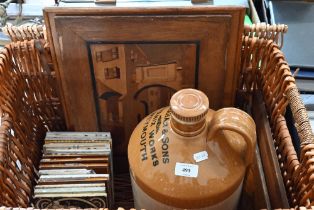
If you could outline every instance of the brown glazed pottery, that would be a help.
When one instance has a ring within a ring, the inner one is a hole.
[[[207,96],[200,91],[193,89],[183,89],[173,95],[170,102],[170,106],[155,111],[141,121],[135,129],[131,136],[128,148],[128,156],[135,204],[135,208],[157,209],[236,209],[241,192],[243,180],[247,168],[252,161],[256,142],[255,124],[252,118],[244,112],[235,108],[225,108],[215,111],[208,109],[209,102]]]

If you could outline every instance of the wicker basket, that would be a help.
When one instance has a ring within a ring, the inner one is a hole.
[[[264,39],[252,38],[247,36],[243,38],[242,69],[242,75],[241,88],[247,93],[252,93],[258,90],[261,90],[271,126],[274,144],[287,193],[289,203],[291,207],[302,206],[308,207],[313,205],[314,194],[313,193],[313,172],[312,168],[313,156],[313,136],[306,110],[302,102],[293,77],[283,54],[278,47],[273,41]],[[301,150],[299,159],[293,145],[292,138],[288,130],[285,113],[288,104],[291,109],[295,124],[301,144]]]
[[[2,31],[10,37],[13,42],[28,40],[37,39],[41,39],[45,38],[45,36],[44,31],[45,31],[44,27],[40,25],[33,24],[31,25],[26,25],[17,27],[17,26],[10,25],[6,25],[6,26],[2,28]]]
[[[32,189],[37,177],[36,168],[41,157],[41,152],[42,141],[47,130],[66,130],[62,109],[56,89],[55,78],[48,45],[44,39],[43,27],[39,26],[16,28],[9,27],[4,30],[10,35],[13,42],[0,53],[0,115],[1,119],[0,154],[0,206],[17,206],[27,208],[32,194]],[[237,103],[244,109],[250,111],[255,98],[254,93],[261,92],[266,108],[273,139],[273,145],[276,151],[286,192],[290,207],[306,206],[310,208],[314,200],[313,183],[314,172],[313,174],[314,151],[313,136],[306,112],[288,65],[280,49],[283,43],[283,33],[287,32],[287,27],[283,25],[271,26],[263,24],[250,27],[245,27],[242,46],[241,69],[241,78],[239,85]],[[291,109],[301,143],[301,153],[299,159],[292,143],[292,138],[287,127],[285,112],[288,105]],[[4,207],[0,210],[12,209]],[[132,192],[121,188],[128,193]]]

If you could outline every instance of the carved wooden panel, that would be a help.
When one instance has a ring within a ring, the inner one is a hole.
[[[58,67],[57,76],[68,128],[72,130],[85,131],[111,131],[113,139],[114,154],[125,155],[129,136],[136,125],[145,115],[163,106],[167,105],[172,94],[179,89],[190,87],[199,89],[206,93],[209,97],[211,108],[215,109],[226,106],[233,106],[239,73],[241,37],[243,26],[244,9],[239,7],[224,7],[197,6],[193,7],[169,8],[117,8],[113,7],[76,9],[66,8],[51,8],[45,9],[45,19],[55,65]]]

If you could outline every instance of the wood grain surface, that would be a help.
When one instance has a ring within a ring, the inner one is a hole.
[[[45,8],[44,13],[49,42],[51,43],[54,63],[58,70],[57,77],[68,128],[72,130],[86,131],[112,131],[114,155],[125,156],[129,137],[138,121],[132,110],[138,109],[138,105],[134,104],[132,100],[133,96],[128,92],[122,95],[119,99],[123,104],[121,109],[124,114],[120,124],[114,122],[112,130],[108,129],[108,122],[100,115],[102,111],[98,102],[99,95],[96,90],[98,84],[93,76],[91,62],[93,55],[89,48],[90,44],[124,44],[153,43],[166,44],[181,43],[197,45],[195,65],[196,76],[193,83],[188,87],[200,89],[210,97],[210,107],[215,109],[234,105],[235,95],[239,73],[241,37],[243,28],[244,8],[240,7],[226,7],[197,6],[193,7],[183,7],[169,8],[165,7],[153,8],[121,8],[115,7],[93,8]],[[128,87],[132,84],[127,82]],[[184,71],[191,71],[191,68]],[[161,82],[157,84],[165,84]]]

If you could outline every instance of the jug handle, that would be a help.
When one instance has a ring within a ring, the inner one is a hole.
[[[209,131],[208,132],[207,141],[211,139],[215,136],[217,132],[223,130],[227,130],[235,132],[241,135],[246,143],[247,146],[245,160],[246,165],[250,165],[252,163],[255,150],[256,140],[256,127],[253,119],[245,112],[241,110],[234,108],[224,108],[215,112],[215,113],[208,126]]]

